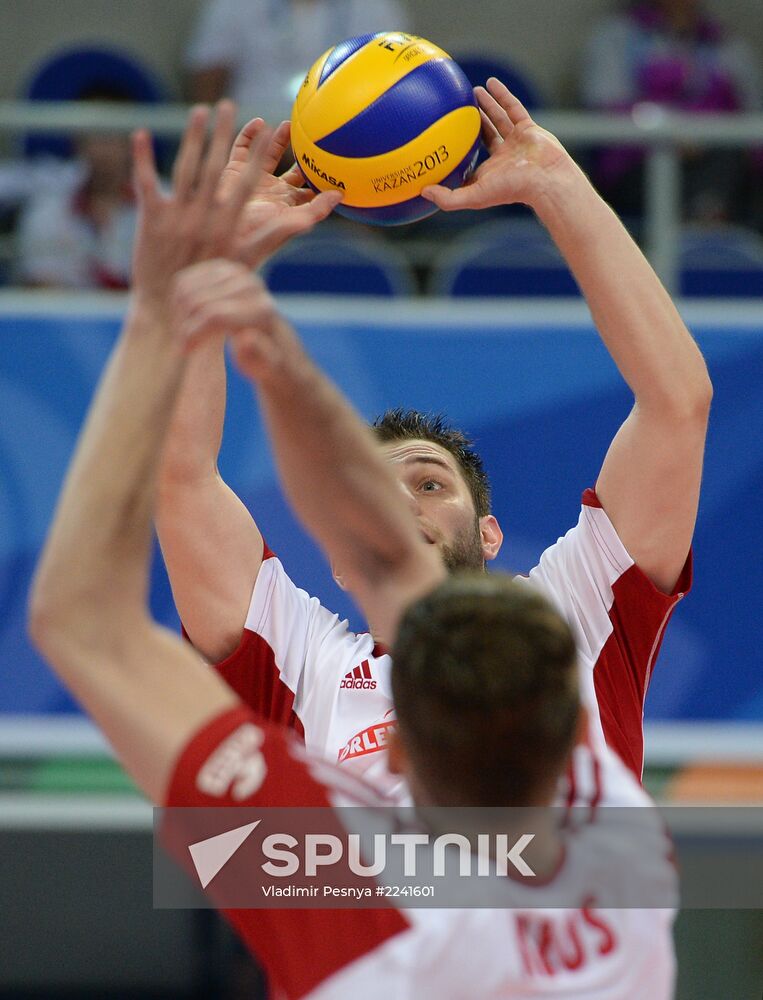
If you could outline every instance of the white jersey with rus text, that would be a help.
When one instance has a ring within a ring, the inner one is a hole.
[[[558,834],[559,859],[552,874],[536,881],[492,874],[485,889],[498,904],[496,908],[414,909],[374,902],[375,908],[302,909],[284,908],[226,910],[226,914],[250,950],[265,966],[276,995],[290,1000],[392,1000],[528,1000],[540,997],[583,1000],[668,1000],[672,993],[675,970],[671,934],[677,885],[668,842],[655,811],[639,810],[640,824],[627,824],[622,836],[613,837],[602,825],[603,810],[595,810],[584,825]],[[349,778],[342,766],[311,758],[290,732],[261,720],[243,705],[223,713],[196,733],[178,758],[165,803],[171,807],[250,806],[261,816],[268,807],[325,806],[328,810],[309,809],[340,825],[344,819],[337,806],[385,804],[385,799],[364,782]],[[599,901],[635,883],[660,900],[655,909],[610,908]],[[252,855],[235,876],[236,885],[257,867]],[[209,892],[218,907],[226,903],[213,881]],[[188,853],[181,840],[176,847],[178,856]]]
[[[643,764],[643,704],[654,664],[672,609],[690,588],[690,558],[672,595],[662,594],[632,561],[592,489],[585,492],[578,524],[543,553],[538,566],[523,580],[550,599],[570,623],[576,639],[582,699],[588,714],[588,732],[559,791],[560,801],[573,805],[620,805],[641,803],[640,781]],[[267,549],[253,593],[241,643],[216,669],[243,701],[264,718],[294,728],[304,739],[308,749],[369,779],[403,802],[407,792],[400,779],[387,771],[385,746],[388,732],[394,725],[389,656],[367,633],[355,634],[347,625],[291,581],[278,558]],[[621,766],[618,757],[626,764],[630,777]]]

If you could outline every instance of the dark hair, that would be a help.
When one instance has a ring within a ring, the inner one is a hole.
[[[418,411],[395,408],[385,412],[374,420],[372,428],[378,440],[383,443],[400,440],[421,439],[438,444],[455,458],[470,491],[478,518],[490,513],[490,485],[481,458],[473,449],[471,440],[459,430],[449,426],[442,415],[424,414]]]
[[[529,586],[502,574],[456,573],[408,609],[402,620],[393,652],[392,689],[403,746],[418,779],[434,804],[448,806],[532,806],[557,778],[573,746],[580,708],[575,643],[569,627],[552,606]]]

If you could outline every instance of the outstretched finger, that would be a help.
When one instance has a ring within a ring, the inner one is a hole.
[[[217,104],[216,117],[213,132],[207,153],[202,165],[199,186],[199,195],[203,202],[211,201],[220,179],[223,170],[228,160],[233,130],[235,126],[236,109],[234,102],[225,99]]]
[[[251,267],[257,267],[289,239],[307,232],[331,213],[341,201],[341,192],[333,190],[319,193],[310,201],[302,205],[290,208],[288,212],[274,219],[271,223],[256,230],[251,237],[238,248],[237,259]]]
[[[292,235],[306,231],[329,216],[341,201],[343,196],[340,191],[332,189],[317,194],[311,191],[304,192],[310,198],[299,205],[293,207],[283,216],[275,220],[272,224],[272,228],[276,229],[279,225],[285,225]]]
[[[502,140],[506,140],[514,129],[514,125],[503,107],[485,88],[477,86],[474,91],[475,96],[482,112],[487,118]]]
[[[141,129],[132,134],[133,179],[136,197],[141,206],[150,206],[157,200],[159,193],[159,186],[152,141],[151,137],[147,130]]]
[[[267,173],[274,174],[290,142],[290,122],[286,121],[282,121],[277,127],[274,132],[263,163],[263,168]]]
[[[216,209],[217,218],[215,229],[220,238],[230,238],[234,231],[240,214],[247,201],[252,195],[263,172],[263,167],[272,138],[272,130],[266,126],[261,129],[251,145],[249,161],[236,179],[225,202]]]
[[[244,164],[248,163],[250,151],[252,144],[265,126],[265,121],[260,116],[247,122],[238,133],[232,147],[228,163],[229,166],[233,164]]]
[[[317,197],[319,193],[313,189],[308,187],[301,187],[295,189],[293,196],[293,203],[298,206],[312,202]]]
[[[304,174],[298,163],[295,163],[279,178],[292,186],[298,188],[305,186],[307,182]]]
[[[432,185],[424,188],[421,192],[422,197],[432,202],[440,209],[446,211],[453,211],[481,207],[474,186],[468,185],[454,190],[441,185]]]
[[[495,77],[490,77],[487,82],[487,90],[505,112],[511,122],[516,125],[526,121],[532,121],[531,115],[524,106],[505,84]]]
[[[187,198],[196,180],[200,164],[209,112],[208,108],[202,105],[196,105],[189,113],[188,120],[179,151],[174,163],[172,177],[173,191],[178,198],[182,200]]]
[[[501,145],[503,141],[497,130],[483,110],[480,107],[481,129],[481,137],[483,142],[489,153],[493,153]]]

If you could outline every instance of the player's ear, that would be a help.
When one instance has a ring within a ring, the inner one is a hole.
[[[485,560],[488,561],[495,559],[501,547],[503,540],[503,533],[497,520],[493,515],[487,515],[479,518],[480,533],[483,555]]]

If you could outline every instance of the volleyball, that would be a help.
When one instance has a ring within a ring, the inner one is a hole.
[[[480,115],[469,80],[449,54],[423,38],[400,32],[382,32],[350,38],[325,52],[310,68],[298,92],[292,112],[291,139],[294,156],[310,186],[317,190],[340,189],[344,197],[336,211],[348,218],[377,225],[397,225],[421,220],[438,209],[419,194],[426,185],[442,184],[454,189],[468,179],[476,164],[480,140]]]

